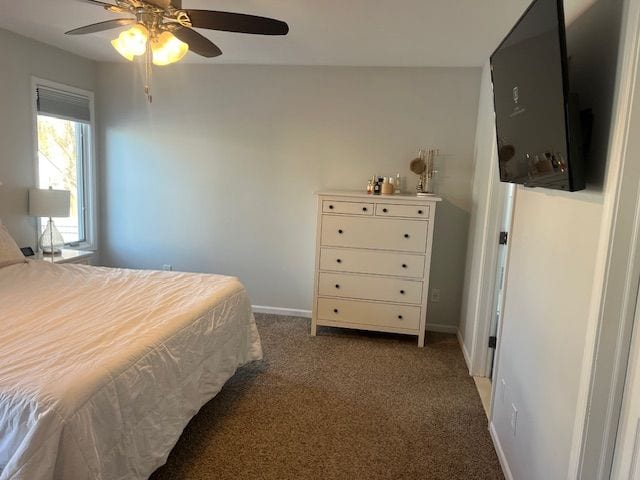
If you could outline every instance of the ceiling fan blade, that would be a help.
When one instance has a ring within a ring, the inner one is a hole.
[[[71,30],[65,33],[69,35],[89,34],[120,27],[137,23],[137,20],[128,18],[126,19],[118,19],[110,20],[89,25]]]
[[[222,54],[222,51],[217,46],[204,36],[193,30],[186,27],[180,26],[173,30],[173,34],[180,40],[188,44],[191,51],[204,57],[211,58],[216,57]]]
[[[188,14],[193,27],[232,32],[256,34],[269,35],[286,35],[289,30],[288,24],[282,21],[264,17],[236,13],[205,10],[192,10],[188,9],[184,11]]]
[[[99,6],[109,11],[119,13],[126,11],[126,10],[116,5],[115,5],[97,0],[81,0],[83,1],[94,5]]]

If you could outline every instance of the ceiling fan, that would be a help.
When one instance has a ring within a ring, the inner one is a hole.
[[[89,34],[131,25],[130,29],[124,31],[115,39],[111,43],[120,54],[129,60],[145,55],[147,70],[147,84],[144,88],[151,102],[150,87],[151,64],[166,65],[180,61],[189,50],[208,59],[222,54],[220,48],[193,28],[200,28],[231,32],[267,35],[286,35],[289,30],[287,23],[279,20],[258,16],[228,12],[182,8],[182,0],[114,0],[114,3],[107,3],[100,0],[82,0],[113,13],[129,14],[134,17],[113,19],[70,30],[65,34],[72,35]]]

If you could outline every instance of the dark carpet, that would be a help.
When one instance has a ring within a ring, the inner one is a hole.
[[[457,340],[453,335],[429,334],[425,349],[418,349],[413,337],[326,329],[321,329],[319,337],[309,337],[309,320],[258,314],[256,318],[263,343],[264,360],[241,368],[215,398],[203,407],[186,428],[165,465],[152,474],[151,480],[188,479],[426,479],[431,480],[504,479],[487,429],[487,421],[472,379],[468,374]]]

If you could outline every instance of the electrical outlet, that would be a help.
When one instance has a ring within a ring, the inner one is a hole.
[[[512,430],[513,436],[516,436],[516,432],[517,422],[518,411],[515,405],[516,404],[512,404],[512,408],[510,425]]]
[[[436,303],[440,302],[441,296],[441,290],[439,289],[434,288],[431,292],[431,301],[432,303]]]
[[[165,264],[161,266],[164,271],[172,271],[173,269],[172,265],[168,264]]]

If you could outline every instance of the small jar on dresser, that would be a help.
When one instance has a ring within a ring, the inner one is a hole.
[[[418,336],[418,346],[424,347],[432,244],[436,206],[441,199],[435,196],[421,197],[406,195],[376,196],[358,192],[340,191],[318,192],[318,211],[314,297],[311,334],[316,335],[318,325],[397,333]]]

